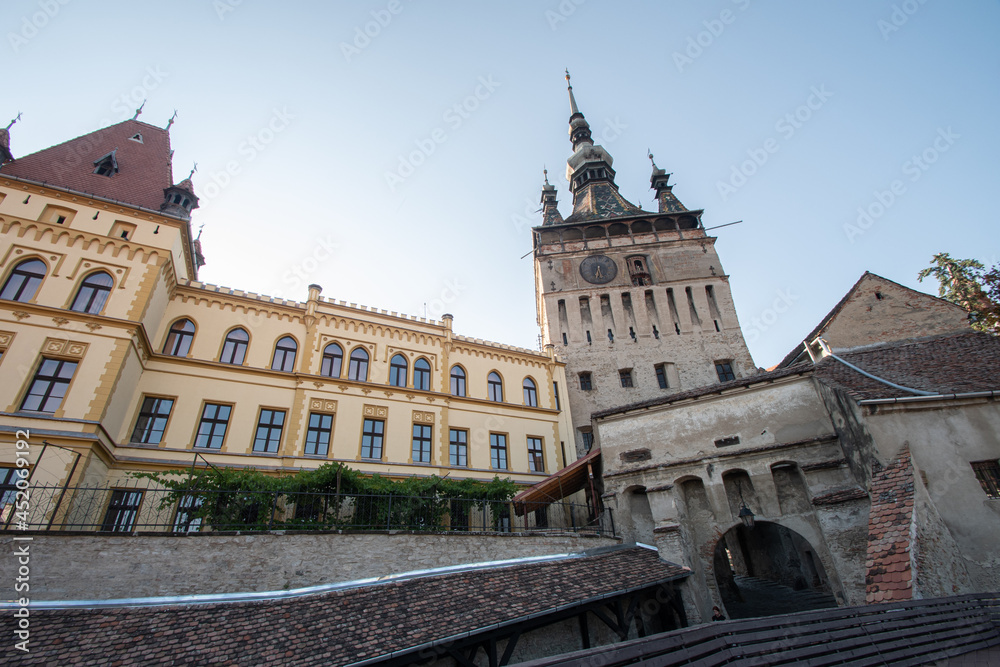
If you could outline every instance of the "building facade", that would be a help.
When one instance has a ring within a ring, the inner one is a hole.
[[[314,284],[301,301],[284,300],[198,282],[201,243],[191,235],[191,212],[199,206],[190,178],[173,183],[169,131],[133,119],[14,160],[6,131],[0,139],[6,150],[0,172],[0,410],[0,466],[8,477],[16,464],[18,432],[29,434],[32,483],[76,486],[120,483],[130,472],[183,468],[207,463],[285,473],[338,461],[365,472],[401,477],[434,475],[489,480],[498,475],[527,486],[565,465],[574,454],[568,406],[560,405],[559,392],[565,390],[564,367],[550,347],[545,353],[455,335],[450,314],[435,321],[326,298]]]

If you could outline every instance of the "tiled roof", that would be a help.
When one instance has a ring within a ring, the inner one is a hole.
[[[502,567],[374,585],[303,597],[268,601],[144,608],[37,610],[31,612],[30,653],[17,658],[17,665],[114,665],[122,667],[158,664],[275,665],[341,665],[373,658],[465,633],[473,632],[625,590],[644,588],[689,575],[688,569],[661,561],[654,550],[630,547],[564,560]],[[13,638],[14,616],[5,612],[0,621],[0,632]]]
[[[943,394],[974,392],[1000,389],[1000,338],[983,333],[972,332],[872,346],[838,353],[840,357],[869,373],[903,386]],[[818,378],[826,384],[845,391],[857,400],[913,396],[914,394],[894,388],[864,376],[828,357],[815,367]]]
[[[873,462],[871,501],[866,567],[866,602],[873,603],[912,599],[912,571],[911,562],[910,525],[912,520],[914,483],[912,466],[908,447],[904,445],[897,458],[886,467],[882,467],[877,461]]]
[[[128,120],[22,157],[0,167],[0,177],[7,175],[45,183],[68,189],[158,211],[164,202],[164,189],[172,185],[172,175],[169,133],[164,129],[134,120]],[[95,162],[113,151],[120,171],[111,177],[94,174]],[[129,137],[141,135],[141,143]]]
[[[850,489],[843,489],[830,492],[816,496],[812,499],[812,504],[818,506],[828,506],[856,500],[867,499],[868,495],[863,489],[855,487]]]
[[[620,194],[614,186],[608,183],[599,182],[584,186],[580,191],[575,194],[574,210],[572,214],[566,218],[566,222],[575,222],[597,220],[646,213],[626,200]]]

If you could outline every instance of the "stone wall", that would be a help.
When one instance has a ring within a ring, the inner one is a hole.
[[[193,534],[182,536],[34,535],[30,544],[30,597],[34,600],[68,600],[269,591],[354,580],[430,568],[516,558],[578,552],[619,543],[615,539],[578,535],[553,536],[405,533],[368,533],[360,534],[274,534],[232,535]],[[0,560],[0,577],[13,582],[17,559],[8,558]],[[0,551],[11,554],[15,548],[10,534],[0,537]]]

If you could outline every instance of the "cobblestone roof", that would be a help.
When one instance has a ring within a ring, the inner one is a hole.
[[[329,593],[269,601],[139,608],[32,610],[29,653],[20,655],[9,646],[4,649],[4,665],[95,665],[123,667],[163,664],[262,665],[340,665],[384,655],[463,633],[472,632],[616,592],[651,586],[689,575],[688,569],[659,560],[655,551],[634,547],[557,561],[501,567],[373,585]],[[6,611],[0,621],[0,632],[12,638],[15,618]]]

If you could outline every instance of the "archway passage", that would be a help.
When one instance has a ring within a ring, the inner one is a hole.
[[[714,554],[714,570],[721,597],[730,618],[747,618],[838,606],[824,569],[813,548],[807,540],[797,533],[781,525],[769,522],[759,522],[751,529],[739,524],[727,531],[717,543]]]

